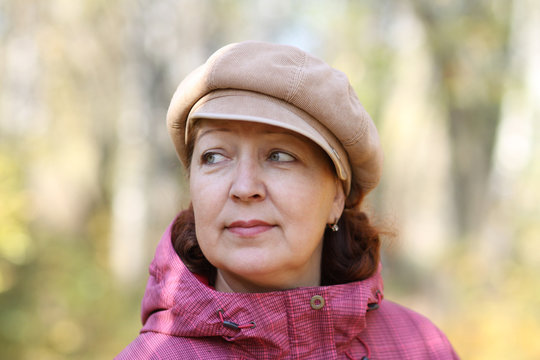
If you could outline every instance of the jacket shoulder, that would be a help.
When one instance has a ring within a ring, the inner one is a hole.
[[[448,339],[440,329],[424,316],[412,310],[388,300],[383,300],[380,305],[379,309],[369,312],[366,318],[367,324],[366,338],[373,345],[377,358],[392,359],[424,359],[447,360],[459,359]]]
[[[231,354],[224,350],[220,344],[214,344],[215,338],[196,338],[180,337],[154,332],[143,332],[113,359],[118,360],[147,359],[152,360],[194,359],[232,359]]]

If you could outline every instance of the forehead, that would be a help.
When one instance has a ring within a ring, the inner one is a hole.
[[[278,136],[289,139],[302,142],[308,144],[321,150],[317,145],[307,138],[302,135],[287,129],[271,125],[261,123],[245,121],[227,120],[201,119],[194,124],[192,128],[194,135],[192,138],[196,141],[211,134],[217,134],[218,136],[223,134],[257,136],[263,136],[274,137]]]

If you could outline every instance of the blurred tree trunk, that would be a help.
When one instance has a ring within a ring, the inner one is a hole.
[[[461,1],[447,2],[443,5],[423,0],[412,1],[413,7],[426,29],[428,47],[432,53],[435,88],[440,98],[440,104],[446,107],[445,111],[448,124],[451,149],[452,196],[454,203],[455,221],[457,225],[456,234],[460,237],[473,233],[480,228],[486,208],[486,192],[492,165],[493,150],[500,117],[500,106],[508,59],[507,50],[510,4],[498,1]]]

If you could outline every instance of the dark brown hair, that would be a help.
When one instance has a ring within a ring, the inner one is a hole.
[[[378,265],[380,244],[379,237],[379,231],[371,225],[365,213],[357,210],[346,209],[338,222],[339,230],[334,232],[327,228],[324,235],[321,268],[321,285],[333,285],[363,280],[371,276],[376,270]],[[172,227],[171,238],[174,249],[190,271],[206,277],[211,285],[214,285],[217,270],[205,257],[198,244],[195,232],[195,221],[192,205],[178,215]]]
[[[190,204],[189,208],[179,213],[173,224],[171,231],[171,238],[174,249],[189,270],[194,273],[204,276],[213,287],[217,269],[207,260],[199,246],[196,236],[194,214],[192,205]]]

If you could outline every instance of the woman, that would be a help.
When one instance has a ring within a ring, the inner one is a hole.
[[[257,42],[245,42],[227,46],[219,50],[180,84],[173,98],[167,115],[168,127],[179,157],[188,171],[192,205],[176,218],[164,234],[150,268],[150,277],[142,306],[143,327],[139,336],[117,358],[126,359],[457,359],[456,355],[445,336],[427,319],[394,303],[382,299],[382,281],[380,276],[378,232],[359,209],[364,196],[377,185],[381,174],[382,153],[374,124],[359,102],[345,75],[316,58],[294,47]]]

